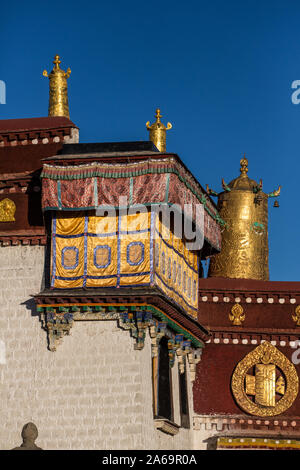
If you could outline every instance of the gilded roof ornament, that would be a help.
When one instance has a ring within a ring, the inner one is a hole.
[[[279,186],[278,189],[273,191],[274,192],[268,193],[268,197],[278,197],[280,195],[281,191],[281,186]]]
[[[231,190],[227,184],[225,182],[223,177],[222,179],[222,187],[225,191],[230,192]]]
[[[67,91],[67,80],[71,74],[71,70],[69,67],[66,72],[60,68],[61,61],[59,55],[55,55],[53,63],[54,65],[53,69],[49,74],[45,69],[42,75],[49,78],[49,103],[48,116],[63,116],[69,118],[68,92]]]
[[[218,193],[211,188],[210,189],[209,185],[206,184],[206,191],[208,195],[214,196],[218,196]]]
[[[241,168],[240,169],[241,175],[242,175],[246,176],[248,172],[248,160],[245,155],[245,153],[243,157],[240,161]]]
[[[269,280],[268,255],[268,198],[279,196],[281,187],[269,194],[263,191],[263,182],[261,178],[258,182],[249,178],[248,173],[248,160],[244,154],[240,161],[240,175],[227,184],[222,178],[222,190],[219,194],[207,187],[209,195],[218,196],[218,210],[221,217],[226,223],[222,236],[222,246],[221,253],[212,256],[209,269],[209,277],[237,278]]]
[[[156,120],[151,126],[149,120],[146,124],[147,131],[148,129],[149,131],[149,138],[154,144],[160,152],[165,152],[166,150],[166,131],[172,128],[172,123],[168,122],[166,127],[161,121],[162,116],[160,112],[160,109],[158,109],[157,108],[155,118],[156,116]]]

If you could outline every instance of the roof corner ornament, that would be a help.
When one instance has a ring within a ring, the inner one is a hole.
[[[210,188],[208,184],[206,184],[206,190],[207,194],[211,196],[216,196],[217,198],[218,194],[218,193],[211,188]]]
[[[270,197],[278,197],[280,195],[281,191],[281,186],[279,186],[278,189],[272,192],[267,194],[269,198]]]
[[[43,76],[49,78],[49,103],[48,116],[63,116],[69,119],[68,91],[67,93],[67,80],[71,74],[71,70],[69,67],[66,72],[60,68],[61,61],[59,55],[55,55],[53,63],[54,65],[53,70],[48,74],[47,70],[43,70]]]
[[[154,144],[160,152],[165,152],[166,150],[166,131],[172,129],[172,125],[169,121],[166,126],[161,122],[161,118],[162,116],[160,112],[160,111],[159,107],[156,111],[156,121],[151,125],[150,126],[150,121],[147,121],[146,126],[146,127],[149,132],[149,138]]]
[[[231,190],[229,186],[225,183],[224,178],[222,178],[222,185],[223,189],[227,192],[230,192]]]

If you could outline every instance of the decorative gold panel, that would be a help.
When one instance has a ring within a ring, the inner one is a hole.
[[[217,449],[220,450],[236,449],[241,450],[241,449],[246,450],[300,450],[300,441],[296,439],[295,440],[287,439],[278,439],[278,437],[274,438],[274,439],[262,437],[247,437],[243,436],[242,438],[224,437],[219,437],[217,441]]]
[[[275,388],[276,368],[274,364],[256,364],[255,371],[255,402],[260,405],[270,407],[275,407]]]
[[[16,207],[15,203],[11,200],[7,198],[4,198],[0,203],[0,222],[14,222],[15,220],[15,215]]]
[[[135,287],[140,286],[158,287],[168,299],[174,302],[195,318],[197,318],[198,306],[198,282],[199,278],[198,261],[198,254],[188,249],[185,242],[170,231],[159,219],[159,215],[154,211],[133,214],[120,214],[98,217],[92,212],[86,214],[57,212],[52,221],[51,287],[62,289],[66,288],[99,287]]]
[[[252,395],[254,396],[256,391],[255,388],[255,376],[248,375],[247,374],[245,378],[246,388],[246,394],[248,395]]]
[[[296,326],[300,326],[300,305],[298,305],[295,310],[295,315],[292,315],[293,320],[296,322]]]
[[[268,342],[264,342],[247,355],[243,360],[239,362],[233,374],[232,379],[231,386],[233,394],[239,406],[246,412],[252,415],[259,416],[274,416],[282,413],[292,405],[298,394],[299,382],[298,376],[294,365],[276,348]]]
[[[229,318],[233,325],[237,326],[241,326],[243,321],[245,320],[245,314],[243,308],[240,304],[237,303],[232,307],[231,312],[230,314],[229,312]]]

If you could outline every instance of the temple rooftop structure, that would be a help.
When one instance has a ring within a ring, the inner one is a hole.
[[[300,449],[299,351],[300,329],[300,282],[269,281],[268,201],[279,196],[280,188],[264,193],[262,181],[248,177],[248,158],[244,155],[240,161],[240,175],[227,184],[223,179],[221,192],[203,187],[176,153],[167,151],[166,131],[175,132],[177,126],[163,123],[159,107],[152,125],[148,120],[149,141],[79,143],[79,128],[70,119],[67,81],[72,71],[60,69],[60,57],[56,54],[52,71],[42,73],[50,79],[48,117],[0,120],[0,325],[0,364],[3,379],[1,389],[3,432],[0,436],[1,447],[12,448],[24,423],[35,422],[39,430],[39,443],[43,449],[204,449]],[[202,263],[210,262],[208,277],[204,278]]]

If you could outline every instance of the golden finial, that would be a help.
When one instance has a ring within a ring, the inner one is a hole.
[[[54,65],[53,69],[50,74],[45,70],[44,70],[42,75],[49,78],[49,105],[48,116],[64,116],[69,118],[69,108],[68,101],[67,84],[67,80],[71,74],[71,70],[69,67],[66,72],[60,68],[61,61],[59,55],[55,55],[53,63]]]
[[[149,120],[146,124],[146,126],[150,133],[149,135],[149,139],[153,142],[160,152],[165,152],[166,150],[166,131],[172,128],[172,124],[168,122],[166,127],[162,122],[161,124],[161,118],[162,116],[160,112],[160,109],[156,109],[156,122],[151,125]]]
[[[156,111],[156,116],[155,114],[156,120],[156,122],[161,122],[160,119],[162,116],[160,112],[160,111],[159,107]]]
[[[240,171],[243,176],[246,176],[248,171],[248,161],[245,155],[245,152],[244,155],[242,159],[240,160],[240,164],[241,166]]]

